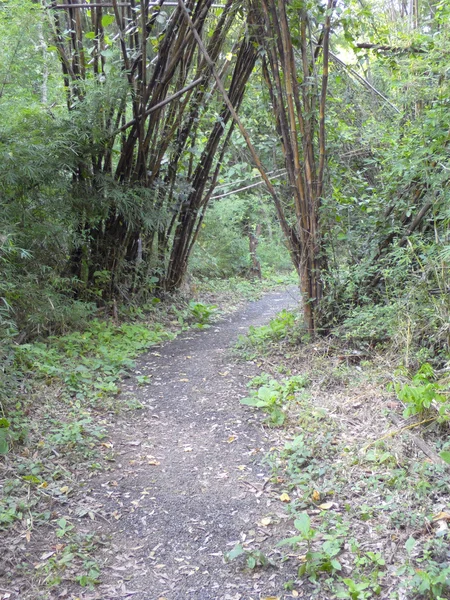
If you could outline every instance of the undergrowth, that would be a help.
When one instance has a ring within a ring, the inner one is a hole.
[[[282,310],[277,316],[270,321],[268,325],[259,326],[259,327],[250,326],[247,335],[240,335],[235,348],[238,354],[247,360],[251,360],[262,353],[269,351],[272,346],[287,340],[291,343],[295,343],[300,337],[300,327],[298,314],[292,311]]]
[[[83,482],[106,468],[113,457],[111,444],[107,441],[105,425],[108,415],[141,407],[132,397],[120,396],[122,380],[134,366],[134,359],[152,346],[173,338],[179,332],[192,327],[205,328],[217,312],[216,307],[199,302],[165,304],[155,301],[146,310],[132,307],[120,311],[126,321],[118,322],[95,319],[86,324],[85,329],[60,336],[52,336],[26,344],[3,343],[3,376],[0,380],[0,467],[0,531],[9,536],[32,538],[41,527],[47,538],[54,541],[53,550],[45,553],[37,566],[23,561],[20,572],[49,586],[59,585],[62,581],[69,580],[83,587],[92,587],[98,582],[100,569],[94,558],[99,540],[80,531],[67,516],[66,505],[82,492]],[[8,579],[18,575],[17,569],[7,567],[5,574]]]
[[[361,398],[367,385],[369,399],[375,394],[390,398],[390,405],[402,407],[403,416],[415,425],[425,424],[423,434],[444,460],[450,463],[448,377],[437,372],[427,362],[413,372],[403,367],[379,373],[369,361],[348,362],[345,367],[346,378],[334,379],[330,393],[330,371],[343,368],[340,355],[346,356],[345,345],[339,351],[339,340],[294,348],[299,333],[289,325],[280,328],[286,341],[281,346],[276,331],[279,323],[289,321],[284,314],[273,321],[275,327],[257,328],[239,343],[246,359],[253,356],[247,349],[258,348],[261,367],[270,366],[271,374],[263,374],[250,382],[251,394],[242,403],[262,410],[267,415],[266,424],[278,426],[278,443],[264,458],[272,471],[272,482],[290,517],[290,525],[269,554],[270,559],[290,563],[294,575],[285,584],[286,590],[323,600],[342,598],[353,600],[413,598],[439,600],[450,597],[450,556],[448,552],[448,522],[450,518],[450,476],[445,464],[432,463],[411,446],[410,438],[400,429],[383,436],[386,421],[379,404],[371,410],[364,401],[356,402],[351,397]],[[227,559],[251,558],[259,549],[242,543],[227,555]],[[367,436],[374,436],[370,429],[379,430],[378,438],[367,444]],[[276,511],[266,518],[266,523],[277,522]],[[322,344],[326,362],[315,354]],[[291,375],[281,380],[274,373],[287,372]],[[386,386],[389,379],[394,382],[388,391]]]
[[[298,278],[294,272],[287,272],[285,273],[267,273],[262,280],[257,279],[251,280],[240,277],[231,277],[228,279],[208,278],[204,277],[200,278],[193,278],[190,285],[190,293],[207,301],[220,304],[224,311],[233,310],[242,302],[258,300],[264,293],[285,286],[298,286]]]

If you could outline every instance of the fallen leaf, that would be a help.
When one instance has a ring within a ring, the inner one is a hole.
[[[280,600],[280,597],[278,596],[269,596],[265,597],[262,597],[261,600]]]
[[[299,593],[295,590],[293,590],[292,593],[292,597],[296,598],[299,597]]]
[[[312,495],[312,499],[317,502],[318,501],[320,500],[320,493],[316,490],[314,490]]]
[[[265,527],[266,527],[272,523],[272,519],[270,517],[266,517],[262,519],[261,520],[261,524]]]
[[[438,526],[436,533],[436,537],[444,537],[448,532],[448,525],[446,521],[445,520],[436,521]]]
[[[320,504],[319,507],[320,508],[324,510],[328,510],[333,507],[335,503],[331,502],[327,502],[327,503]]]
[[[192,447],[188,446],[184,448],[184,452],[192,452],[193,448],[192,450]]]
[[[189,382],[189,379],[185,378],[183,378],[178,380],[181,382]]]
[[[236,436],[230,436],[227,441],[229,443],[231,443],[235,441],[236,440]]]
[[[54,551],[50,551],[41,555],[40,558],[41,561],[44,561],[51,557],[51,556],[55,554],[55,552]]]
[[[446,520],[450,520],[450,514],[444,511],[442,511],[436,515],[434,515],[432,519],[433,521]]]
[[[28,543],[30,542],[31,537],[31,533],[28,529],[25,534],[25,537]]]
[[[282,502],[290,502],[290,496],[286,493],[282,493],[279,498]]]
[[[63,486],[58,490],[62,493],[67,494],[69,490],[69,487],[67,486]]]
[[[224,377],[228,375],[229,373],[229,371],[224,371],[226,372],[221,373],[223,372],[219,372],[220,375]]]

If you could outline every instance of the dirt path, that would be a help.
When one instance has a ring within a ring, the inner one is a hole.
[[[261,465],[262,459],[270,444],[259,416],[238,402],[246,393],[246,382],[259,372],[256,363],[236,364],[228,351],[251,324],[258,326],[266,323],[283,308],[294,308],[299,302],[294,288],[281,293],[272,293],[207,330],[188,333],[143,357],[137,367],[136,374],[151,376],[150,385],[140,386],[131,380],[125,392],[138,399],[145,407],[120,424],[120,433],[111,431],[116,453],[116,467],[86,494],[89,503],[99,505],[114,525],[102,527],[103,531],[112,535],[112,544],[104,571],[106,583],[99,588],[102,600],[129,596],[137,600],[178,599],[213,600],[249,600],[280,594],[285,578],[280,570],[270,569],[250,574],[234,563],[224,564],[223,553],[230,550],[238,541],[254,539],[263,545],[268,535],[258,523],[273,502],[263,489],[269,475],[269,468]]]

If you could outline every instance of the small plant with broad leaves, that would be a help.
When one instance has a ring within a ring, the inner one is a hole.
[[[285,422],[286,416],[286,409],[289,403],[295,399],[296,392],[308,385],[308,379],[303,376],[294,376],[288,379],[279,382],[275,379],[271,379],[269,375],[263,374],[252,379],[248,385],[251,387],[257,386],[257,390],[251,390],[250,395],[240,400],[241,404],[261,409],[268,415],[267,419],[268,423],[274,426],[281,426]]]
[[[310,516],[306,513],[301,513],[293,523],[299,534],[282,540],[276,545],[280,546],[289,545],[296,549],[301,546],[306,544],[306,552],[302,557],[302,564],[298,570],[299,577],[306,575],[312,580],[316,580],[319,574],[323,572],[328,573],[336,573],[340,571],[342,567],[337,557],[341,551],[341,546],[338,539],[328,539],[323,543],[319,549],[312,549],[312,540],[317,536],[317,531],[311,527]]]
[[[10,423],[6,418],[0,418],[0,455],[8,453],[8,443]]]
[[[253,357],[252,351],[256,350],[261,351],[265,347],[275,342],[279,342],[289,337],[294,333],[298,317],[294,312],[283,310],[273,319],[266,325],[258,327],[250,326],[247,336],[239,336],[238,342],[236,346],[238,350],[243,351],[245,355],[249,358]]]
[[[410,384],[395,383],[393,386],[398,398],[404,403],[406,407],[403,413],[404,418],[417,414],[421,415],[434,406],[438,413],[440,421],[448,421],[450,413],[450,406],[444,393],[446,391],[445,387],[438,382],[433,369],[429,363],[424,363],[413,377]]]
[[[189,310],[191,317],[194,321],[193,327],[197,328],[202,329],[209,327],[209,324],[213,317],[217,315],[218,309],[217,305],[209,305],[201,302],[193,301],[189,301]]]
[[[240,557],[245,557],[246,561],[246,566],[250,569],[254,569],[258,567],[266,568],[274,564],[264,553],[259,550],[253,550],[244,548],[241,544],[236,544],[234,548],[230,551],[224,554],[224,558],[225,562],[229,562],[236,559]]]
[[[423,568],[419,568],[413,564],[412,557],[414,551],[418,544],[417,540],[413,537],[409,537],[404,546],[408,555],[408,559],[403,566],[397,570],[397,575],[406,577],[405,585],[414,598],[425,598],[431,600],[443,600],[450,597],[450,567],[445,559],[448,553],[446,544],[443,554],[444,556],[444,562],[441,558],[438,563],[435,559],[433,545],[433,541],[429,542],[421,549],[420,558],[415,557],[418,564],[423,563]]]

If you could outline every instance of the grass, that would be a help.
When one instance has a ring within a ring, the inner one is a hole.
[[[273,343],[270,326],[251,332],[247,340],[241,343],[241,357],[248,358],[248,349],[256,341],[259,348],[258,361],[265,374],[253,389],[253,399],[259,400],[260,392],[264,390],[262,401],[244,402],[269,414],[284,415],[277,422],[278,428],[271,432],[272,444],[275,431],[278,439],[265,459],[272,468],[272,482],[289,515],[288,526],[283,519],[275,527],[280,542],[274,546],[272,554],[290,575],[284,586],[313,599],[347,598],[351,600],[416,598],[437,600],[450,597],[450,571],[447,522],[450,517],[450,474],[445,465],[433,463],[414,445],[406,432],[384,437],[392,428],[387,414],[393,409],[402,414],[401,398],[406,395],[405,414],[409,415],[407,401],[418,402],[404,382],[398,386],[400,399],[387,389],[393,372],[382,355],[366,360],[362,366],[344,358],[348,353],[338,340],[299,345],[290,328],[286,328],[287,335]],[[437,451],[447,448],[448,422],[440,418],[423,428],[414,429]],[[300,376],[307,386],[297,390],[289,397],[281,391]],[[429,407],[429,386],[424,397],[424,409]],[[418,388],[424,383],[412,375],[412,384]],[[420,421],[422,404],[413,418]],[[434,377],[427,369],[427,382]],[[290,376],[280,379],[281,372]],[[265,393],[268,386],[273,394]]]
[[[233,277],[229,279],[195,279],[191,285],[191,291],[193,295],[208,303],[219,304],[224,312],[231,312],[235,310],[245,302],[257,300],[266,292],[288,286],[298,285],[298,276],[293,272],[287,272],[278,274],[270,273],[261,281],[257,279],[250,281],[247,279],[239,277]]]
[[[0,422],[0,531],[14,549],[13,539],[25,539],[29,545],[13,556],[5,556],[5,578],[7,586],[26,578],[28,588],[34,590],[30,598],[45,598],[45,588],[69,583],[84,587],[94,587],[99,578],[100,568],[95,557],[100,540],[86,530],[82,517],[90,519],[90,507],[86,507],[85,514],[70,514],[73,501],[83,495],[83,487],[90,478],[108,470],[109,462],[114,456],[105,425],[119,413],[141,407],[132,397],[121,393],[122,382],[134,367],[136,358],[153,346],[174,338],[178,333],[191,327],[205,328],[216,313],[216,308],[200,302],[183,303],[179,301],[162,304],[156,301],[145,309],[128,309],[122,312],[122,322],[94,319],[83,330],[4,348],[8,371],[0,387],[1,409]],[[148,381],[142,376],[136,380],[139,385],[145,385]]]
[[[85,487],[91,478],[107,472],[111,463],[115,460],[114,451],[108,439],[108,426],[123,412],[141,408],[134,397],[122,392],[124,378],[129,377],[137,357],[153,346],[169,340],[191,327],[203,329],[219,314],[217,307],[206,302],[213,297],[207,295],[189,302],[181,297],[160,301],[156,298],[145,306],[119,307],[116,319],[93,319],[80,330],[19,345],[4,343],[0,348],[3,371],[0,378],[0,532],[9,550],[3,558],[5,567],[1,586],[21,588],[21,597],[25,598],[24,589],[30,590],[28,600],[48,597],[47,589],[59,586],[94,587],[101,576],[101,565],[96,562],[98,548],[106,542],[91,533],[90,522],[100,509],[84,501]],[[237,282],[233,293],[238,298],[254,299],[252,284]],[[149,381],[149,375],[137,375],[136,385],[146,385]],[[220,300],[220,310],[227,311],[232,308],[225,296]],[[266,287],[257,285],[256,296]]]

